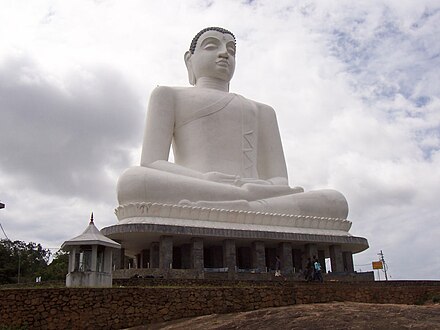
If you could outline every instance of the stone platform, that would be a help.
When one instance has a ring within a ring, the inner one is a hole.
[[[345,219],[280,214],[205,208],[188,206],[153,203],[134,203],[117,207],[115,212],[120,223],[101,229],[104,235],[120,243],[123,247],[119,260],[114,260],[117,269],[132,268],[183,269],[193,269],[199,273],[211,269],[220,268],[227,269],[230,274],[242,269],[266,272],[275,269],[276,256],[280,257],[282,271],[286,274],[303,270],[308,258],[317,257],[326,272],[325,259],[330,258],[333,272],[354,271],[352,255],[368,248],[368,242],[365,238],[352,236],[348,232],[352,223]]]
[[[268,213],[238,210],[231,210],[201,207],[155,203],[131,203],[117,207],[115,212],[121,224],[145,222],[150,223],[151,218],[166,219],[179,219],[175,222],[162,220],[163,224],[177,225],[184,224],[208,227],[222,228],[225,227],[239,229],[250,229],[249,224],[256,230],[266,230],[285,231],[289,228],[296,228],[296,232],[300,229],[305,232],[323,233],[328,230],[335,231],[343,231],[347,232],[351,227],[351,222],[345,219],[336,218]]]

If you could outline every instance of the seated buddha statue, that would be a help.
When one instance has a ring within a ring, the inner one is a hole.
[[[210,27],[202,30],[194,38],[184,57],[191,87],[174,87],[158,86],[151,94],[147,115],[140,166],[128,168],[118,180],[117,193],[120,205],[145,202],[274,213],[316,216],[346,219],[348,212],[348,205],[343,195],[335,190],[320,190],[305,192],[301,187],[289,187],[286,165],[275,112],[270,106],[249,99],[229,91],[229,84],[235,70],[236,40],[231,32],[222,28]],[[174,163],[168,160],[171,144],[174,152]]]

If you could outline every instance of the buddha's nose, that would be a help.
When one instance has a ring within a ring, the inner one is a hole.
[[[221,47],[223,48],[220,48],[218,56],[220,57],[227,58],[229,57],[229,55],[226,47]]]

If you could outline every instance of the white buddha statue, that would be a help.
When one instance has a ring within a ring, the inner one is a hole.
[[[157,87],[152,93],[149,104],[140,166],[127,169],[119,178],[117,190],[120,205],[145,202],[196,206],[214,208],[315,216],[346,219],[348,212],[348,206],[343,194],[333,190],[321,190],[306,192],[300,187],[289,188],[284,155],[275,113],[270,106],[247,99],[242,96],[229,92],[229,83],[234,74],[235,64],[236,40],[232,33],[222,28],[210,27],[199,32],[194,38],[184,57],[192,87]],[[174,150],[174,163],[168,161],[171,142]]]

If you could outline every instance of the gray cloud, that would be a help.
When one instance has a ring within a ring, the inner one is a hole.
[[[97,200],[108,198],[109,193],[114,194],[114,184],[104,169],[121,170],[131,163],[126,151],[140,144],[142,125],[140,119],[144,113],[138,98],[132,91],[122,75],[112,69],[104,67],[85,68],[67,77],[62,81],[51,80],[29,57],[9,58],[0,65],[0,102],[2,121],[2,130],[0,142],[1,157],[0,170],[14,178],[18,186],[41,190],[47,194],[92,197]]]

